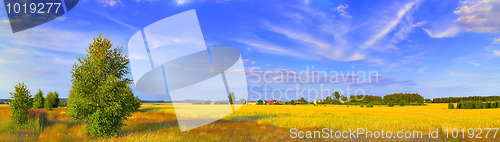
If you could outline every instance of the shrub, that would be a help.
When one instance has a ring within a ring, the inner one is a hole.
[[[338,105],[340,105],[341,104],[339,100],[335,100],[334,99],[333,104]]]
[[[500,108],[500,101],[497,101],[496,104],[496,108]]]
[[[257,105],[263,105],[263,101],[262,100],[258,100],[257,103]]]
[[[191,103],[194,105],[199,105],[203,103],[200,101],[196,101]]]
[[[402,100],[401,100],[399,105],[402,107],[406,105],[406,101]]]
[[[18,84],[14,86],[15,91],[10,93],[11,96],[9,105],[10,107],[10,114],[11,122],[16,125],[19,126],[23,125],[23,124],[27,123],[28,119],[28,109],[31,108],[30,103],[30,99],[31,97],[30,92],[27,88],[27,87],[23,82],[22,84],[18,82]]]
[[[372,108],[374,107],[373,104],[371,104],[371,103],[366,106]]]
[[[449,109],[455,109],[455,107],[453,103],[449,103],[448,106]]]
[[[365,107],[363,106],[365,105],[360,105],[361,108]]]
[[[395,106],[395,102],[393,101],[389,101],[388,103],[388,107],[394,107]]]

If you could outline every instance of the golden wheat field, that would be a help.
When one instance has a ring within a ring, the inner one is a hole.
[[[42,109],[33,111],[44,115],[49,122],[41,129],[12,129],[8,121],[9,117],[9,107],[5,105],[0,106],[0,141],[16,141],[20,140],[33,141],[160,141],[291,141],[341,141],[345,140],[366,141],[406,141],[410,140],[425,141],[460,140],[487,141],[499,141],[500,133],[496,134],[496,138],[492,138],[492,132],[487,139],[468,139],[467,135],[454,138],[446,138],[444,129],[479,128],[500,128],[500,109],[480,109],[470,110],[448,109],[446,104],[429,104],[425,106],[413,106],[397,107],[376,106],[372,108],[363,108],[359,106],[333,105],[322,105],[318,106],[310,105],[244,105],[234,113],[220,120],[210,124],[184,132],[180,132],[172,105],[164,104],[143,104],[139,112],[135,113],[127,120],[118,137],[102,138],[95,138],[85,135],[83,123],[72,122],[65,115],[65,108],[58,108],[51,111],[46,111]],[[322,138],[308,139],[290,139],[290,128],[296,128],[303,131],[320,131],[324,128],[336,130],[345,130],[361,128],[377,131],[381,130],[388,131],[423,131],[424,138],[412,139],[378,139],[361,137],[354,139],[335,138],[327,139]],[[434,129],[438,128],[440,132],[440,137],[436,139],[428,138],[427,133],[430,128]]]

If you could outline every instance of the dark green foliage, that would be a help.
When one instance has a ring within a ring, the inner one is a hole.
[[[33,108],[43,108],[44,106],[44,100],[45,100],[43,96],[43,92],[39,89],[38,93],[36,94],[35,95],[33,101]]]
[[[113,48],[110,40],[105,38],[100,34],[87,49],[88,54],[84,57],[79,57],[73,66],[72,71],[72,87],[70,91],[67,105],[68,109],[67,114],[72,120],[79,121],[87,121],[85,129],[87,134],[94,136],[116,136],[121,127],[124,125],[124,120],[131,116],[132,113],[137,111],[140,106],[140,100],[133,93],[129,85],[133,81],[126,77],[130,72],[128,67],[129,61],[121,46]]]
[[[500,101],[500,96],[471,96],[467,97],[457,97],[439,98],[435,98],[433,99],[433,103],[456,103],[462,101],[481,101],[485,102]]]
[[[405,106],[406,105],[406,101],[402,100],[401,100],[399,104],[401,107]]]
[[[290,103],[291,105],[295,105],[295,101],[293,100],[291,100]]]
[[[10,100],[9,107],[10,105],[10,116],[12,123],[16,125],[16,126],[20,126],[28,122],[28,109],[31,108],[30,103],[30,99],[31,97],[30,92],[27,87],[24,83],[19,83],[18,81],[18,84],[14,87],[15,91],[10,93],[11,96],[9,100]]]
[[[303,105],[308,104],[307,100],[303,97],[302,96],[300,100],[296,100],[299,102]]]
[[[448,106],[449,109],[455,109],[455,107],[453,103],[449,103]]]
[[[348,98],[346,96],[342,95],[341,98],[342,101],[347,102],[348,100]]]
[[[432,100],[430,99],[425,99],[425,101],[424,99],[425,103],[432,103]]]
[[[500,101],[497,101],[496,104],[496,108],[500,108]]]
[[[481,109],[494,108],[498,108],[498,106],[496,106],[500,103],[496,102],[497,103],[491,102],[474,101],[461,101],[457,103],[457,108],[460,109]]]
[[[394,101],[397,102],[405,101],[405,103],[416,103],[420,101],[424,101],[424,99],[420,94],[416,93],[396,93],[388,95],[387,95],[383,97],[383,99],[386,103],[390,101]]]
[[[339,100],[335,100],[334,99],[333,104],[338,105],[342,104],[341,103]]]
[[[359,106],[363,108],[364,106],[365,105],[361,105]]]
[[[245,104],[246,102],[246,100],[242,98],[242,100],[241,98],[238,102],[238,104]]]
[[[336,91],[331,95],[334,96],[335,101],[336,100],[340,100],[340,93]]]
[[[393,101],[389,101],[388,103],[388,107],[394,107],[395,106],[395,102]]]
[[[331,104],[333,100],[331,97],[332,96],[327,96],[325,99],[324,103],[327,104]]]
[[[59,99],[54,97],[56,97],[52,91],[50,91],[47,95],[47,96],[44,102],[44,108],[47,110],[52,110],[53,107],[54,109],[54,104],[57,102],[55,101]]]
[[[52,99],[53,101],[53,106],[51,107],[56,108],[57,108],[59,104],[60,100],[59,97],[59,95],[56,90],[55,92],[54,90]]]
[[[262,100],[258,100],[257,103],[257,105],[263,105],[263,101]]]
[[[61,101],[60,101],[58,105],[60,107],[66,107],[67,105],[65,102]]]
[[[424,104],[424,100],[419,100],[418,99],[417,104],[422,105]]]

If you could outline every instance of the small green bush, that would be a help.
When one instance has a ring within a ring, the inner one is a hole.
[[[401,100],[399,105],[402,107],[406,105],[406,101],[402,100]]]
[[[44,101],[43,92],[39,89],[38,93],[36,94],[35,95],[33,101],[34,99],[33,104],[33,108],[43,108],[44,106]]]
[[[395,102],[393,101],[389,101],[388,103],[388,107],[394,107],[395,106]]]
[[[449,109],[455,109],[455,107],[453,103],[449,103],[448,106]]]
[[[33,106],[30,106],[31,102],[30,99],[31,97],[30,92],[27,87],[24,83],[19,83],[18,81],[18,84],[14,87],[15,91],[10,93],[11,95],[9,106],[10,106],[10,116],[12,123],[18,126],[24,125],[24,124],[28,122],[28,110]]]

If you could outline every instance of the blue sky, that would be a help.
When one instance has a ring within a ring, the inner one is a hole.
[[[272,98],[273,94],[264,94],[262,87],[285,90],[298,87],[312,89],[329,88],[333,90],[361,89],[366,94],[381,96],[397,92],[416,92],[428,98],[455,96],[490,95],[499,95],[500,91],[500,38],[500,0],[448,1],[426,0],[380,1],[306,1],[192,1],[188,0],[168,1],[144,0],[127,1],[123,0],[101,0],[93,1],[83,0],[73,9],[61,17],[39,26],[12,34],[4,6],[0,10],[0,98],[8,98],[15,84],[19,81],[25,82],[33,93],[39,88],[46,92],[56,90],[65,98],[71,86],[70,70],[76,58],[85,54],[85,50],[94,37],[101,33],[113,41],[115,45],[126,46],[130,37],[141,28],[161,19],[192,9],[196,10],[206,44],[211,47],[222,46],[235,48],[240,51],[245,62],[250,99]],[[359,77],[362,72],[377,72],[377,75],[369,76],[363,78],[375,78],[379,81],[365,82],[335,82],[323,81],[308,83],[286,82],[262,82],[250,81],[258,76],[265,77],[264,72],[276,79],[282,79],[287,76],[279,76],[279,72],[290,72],[308,74],[316,72],[327,72],[326,76],[349,76]],[[136,91],[140,98],[149,100],[168,99],[164,96],[142,94]],[[290,93],[288,97],[294,99],[302,94]],[[360,94],[343,92],[347,95]]]

